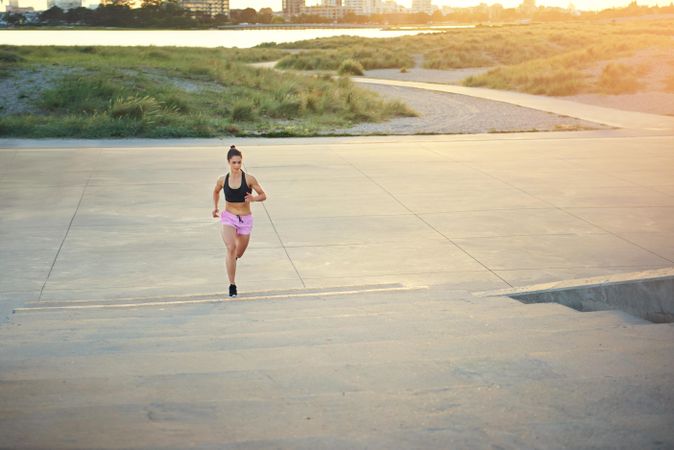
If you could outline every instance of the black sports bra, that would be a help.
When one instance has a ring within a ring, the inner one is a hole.
[[[226,202],[239,203],[245,202],[245,195],[252,192],[251,188],[247,185],[246,180],[245,173],[241,171],[242,176],[241,183],[240,187],[236,189],[231,188],[228,183],[229,177],[229,172],[225,177],[223,188],[225,196]]]

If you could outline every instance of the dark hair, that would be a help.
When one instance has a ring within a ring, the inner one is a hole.
[[[242,157],[242,153],[234,146],[236,145],[231,145],[229,150],[227,154],[227,158],[228,162],[232,157],[237,156],[238,156]]]

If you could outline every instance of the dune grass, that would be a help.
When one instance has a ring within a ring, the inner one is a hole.
[[[10,76],[21,76],[21,70],[47,73],[57,67],[70,69],[55,82],[46,85],[32,106],[39,112],[0,116],[0,135],[30,137],[207,137],[229,135],[303,136],[324,133],[335,127],[339,128],[366,121],[381,121],[395,116],[415,114],[402,103],[383,101],[373,93],[356,88],[348,78],[336,79],[330,77],[280,73],[273,70],[252,67],[243,63],[278,59],[284,52],[274,49],[222,49],[123,47],[6,47],[0,49],[3,54],[16,55],[16,61],[5,63]]]
[[[548,95],[571,95],[581,93],[620,93],[633,92],[639,88],[638,79],[645,73],[635,68],[613,65],[593,77],[590,68],[605,61],[604,67],[614,58],[629,56],[642,49],[658,47],[674,51],[674,21],[661,19],[652,21],[598,22],[569,22],[523,25],[481,26],[471,29],[463,29],[386,39],[372,39],[349,37],[318,39],[287,44],[277,47],[301,49],[305,51],[284,59],[296,69],[311,68],[322,64],[314,61],[328,60],[331,68],[338,67],[345,59],[353,59],[362,63],[365,69],[396,67],[413,67],[405,61],[384,57],[384,63],[375,58],[364,62],[343,49],[362,47],[376,49],[376,53],[383,54],[388,51],[411,60],[414,55],[423,55],[423,67],[428,69],[491,68],[486,74],[467,78],[463,85],[478,86]]]
[[[394,49],[359,45],[335,49],[319,50],[311,50],[286,56],[277,63],[276,67],[280,69],[309,70],[337,70],[347,60],[360,64],[366,70],[377,68],[399,68],[405,66],[413,65],[413,58],[407,53],[398,52]]]

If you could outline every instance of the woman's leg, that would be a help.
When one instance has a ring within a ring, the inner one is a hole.
[[[237,253],[236,231],[235,231],[234,227],[227,225],[221,225],[221,235],[227,249],[226,264],[227,273],[230,284],[235,284],[236,263]]]
[[[250,234],[246,235],[238,235],[237,233],[236,238],[236,258],[238,258],[242,257],[249,243],[250,239]]]

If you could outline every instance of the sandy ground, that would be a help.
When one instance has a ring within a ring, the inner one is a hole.
[[[610,63],[621,64],[631,67],[639,68],[643,73],[640,79],[640,86],[638,92],[629,94],[612,95],[594,94],[585,94],[563,97],[568,100],[625,110],[665,115],[674,115],[674,92],[666,92],[666,80],[674,75],[674,51],[670,49],[650,49],[641,51],[631,56],[612,60],[599,62],[586,70],[586,74],[592,79],[599,77],[605,66]]]
[[[397,118],[383,123],[363,123],[351,128],[334,130],[330,133],[345,134],[460,134],[508,132],[595,129],[606,128],[601,125],[545,112],[504,103],[467,96],[410,88],[368,84],[366,88],[375,92],[386,99],[403,101],[418,113],[418,117]]]
[[[635,93],[616,95],[594,94],[584,94],[561,97],[567,100],[624,110],[666,115],[674,115],[674,92],[666,92],[666,80],[674,75],[674,52],[670,49],[651,49],[642,51],[630,56],[609,61],[601,61],[584,71],[590,80],[594,80],[599,77],[605,66],[610,63],[624,64],[629,67],[637,67],[643,70],[639,91]],[[459,84],[467,77],[487,72],[490,68],[470,68],[450,70],[436,70],[420,68],[422,62],[417,60],[417,67],[411,69],[406,73],[401,73],[399,69],[382,69],[366,71],[365,77],[372,78],[452,84]]]
[[[594,105],[624,110],[641,112],[664,115],[674,116],[674,93],[658,92],[645,92],[641,93],[616,95],[587,94],[564,97],[564,99]]]

